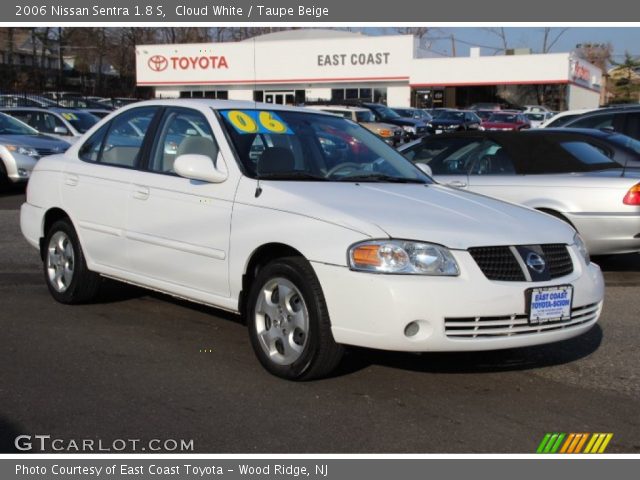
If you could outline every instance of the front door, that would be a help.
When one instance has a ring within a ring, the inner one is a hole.
[[[230,181],[215,184],[191,180],[178,176],[173,169],[175,159],[181,154],[198,154],[208,156],[212,162],[224,162],[221,156],[209,122],[216,121],[211,112],[211,119],[207,119],[201,111],[185,108],[172,107],[165,110],[149,155],[147,171],[136,172],[132,179],[133,187],[129,201],[127,229],[127,247],[134,272],[146,278],[146,283],[177,291],[176,287],[189,289],[193,295],[194,291],[224,297],[229,297],[228,270],[229,240],[234,188]]]

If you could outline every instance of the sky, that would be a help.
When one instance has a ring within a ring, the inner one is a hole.
[[[574,50],[577,44],[584,43],[612,43],[614,54],[613,59],[617,61],[622,59],[626,50],[634,56],[640,57],[640,27],[572,27],[565,31],[551,50],[553,52],[564,52]],[[468,56],[471,44],[497,48],[501,48],[502,42],[499,37],[480,27],[436,27],[429,33],[429,37],[434,38],[430,49],[435,56],[442,55],[450,56],[452,49],[451,34],[456,39],[456,56]],[[534,53],[542,49],[543,27],[510,27],[505,29],[509,48],[530,47]],[[372,29],[364,29],[371,34],[392,33],[383,29]],[[482,55],[493,55],[497,50],[489,48],[482,48]],[[554,36],[562,30],[555,27],[552,32]]]

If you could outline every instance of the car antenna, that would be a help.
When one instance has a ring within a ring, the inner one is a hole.
[[[254,35],[253,40],[253,57],[254,79],[254,112],[258,111],[257,110],[257,102],[256,98],[257,84],[256,56],[256,38]],[[262,193],[262,189],[260,179],[260,173],[258,167],[261,155],[256,162],[256,183],[255,198],[258,198]]]

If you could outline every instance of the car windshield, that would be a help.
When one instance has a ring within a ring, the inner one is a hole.
[[[34,129],[23,123],[5,114],[0,113],[0,135],[38,135],[38,132]]]
[[[458,111],[443,111],[437,115],[436,119],[439,120],[443,120],[448,121],[450,120],[459,121],[464,119],[464,112]]]
[[[530,120],[537,121],[543,121],[545,118],[544,114],[536,113],[528,113],[524,115]]]
[[[377,105],[373,107],[372,107],[377,113],[383,117],[388,118],[401,118],[400,115],[390,108],[381,105]]]
[[[411,118],[418,117],[418,116],[417,112],[410,109],[405,109],[395,108],[394,111],[403,117]]]
[[[483,120],[486,120],[490,118],[490,117],[495,113],[491,111],[482,110],[474,112]]]
[[[370,111],[366,110],[368,111],[357,111],[356,114],[356,120],[359,122],[375,122],[375,118],[374,114]]]
[[[431,184],[431,180],[399,153],[367,130],[352,121],[331,115],[294,111],[244,110],[220,110],[220,117],[247,175],[253,178],[280,180],[293,180],[410,183]]]
[[[98,117],[86,112],[74,111],[67,112],[60,112],[60,115],[66,120],[80,133],[85,133],[99,121]]]
[[[510,123],[516,123],[517,121],[517,116],[516,114],[512,114],[498,113],[499,114],[494,114],[490,116],[488,122]]]

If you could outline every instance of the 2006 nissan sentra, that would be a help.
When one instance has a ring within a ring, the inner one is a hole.
[[[325,375],[337,365],[347,344],[399,351],[462,351],[510,348],[554,342],[584,333],[596,323],[602,309],[603,283],[600,269],[591,262],[581,239],[569,225],[537,211],[435,184],[429,177],[377,137],[349,120],[315,111],[249,102],[198,100],[156,100],[132,105],[98,124],[64,154],[41,159],[33,173],[21,214],[22,233],[42,254],[46,284],[55,300],[69,304],[88,302],[97,295],[103,275],[244,315],[254,351],[265,369],[288,379],[307,379]]]

